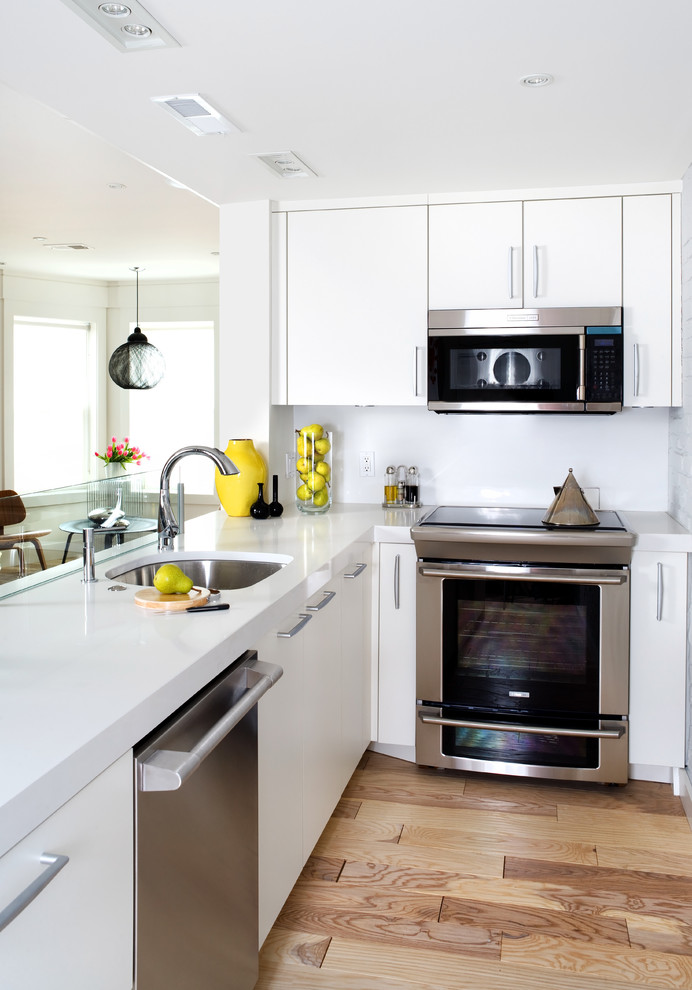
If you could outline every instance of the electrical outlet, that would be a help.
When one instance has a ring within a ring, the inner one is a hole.
[[[286,452],[285,473],[285,477],[288,479],[293,477],[295,473],[296,456],[294,452]]]
[[[370,451],[366,452],[360,452],[360,477],[373,477],[375,473],[374,462],[374,452]]]

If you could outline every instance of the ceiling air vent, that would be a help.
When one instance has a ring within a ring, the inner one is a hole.
[[[282,152],[252,155],[261,161],[276,174],[283,178],[300,178],[317,177],[317,173],[308,166],[294,153],[290,151]]]
[[[198,135],[240,133],[240,129],[225,117],[209,103],[198,94],[185,94],[175,96],[153,97],[152,101],[160,105],[185,126]]]

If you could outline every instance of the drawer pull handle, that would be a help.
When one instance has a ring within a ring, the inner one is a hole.
[[[311,605],[306,605],[306,610],[308,611],[315,612],[320,610],[326,606],[336,595],[335,591],[322,592],[323,596],[322,599],[317,604]]]
[[[311,620],[312,616],[301,613],[299,615],[299,620],[289,631],[277,631],[277,638],[291,638],[301,631],[307,623]]]
[[[361,573],[367,566],[367,563],[357,563],[353,572],[343,574],[345,579],[354,579],[358,577]]]
[[[69,857],[66,855],[43,853],[40,858],[40,863],[46,866],[45,870],[31,883],[6,907],[0,913],[0,931],[7,927],[41,892],[57,875],[69,861]]]

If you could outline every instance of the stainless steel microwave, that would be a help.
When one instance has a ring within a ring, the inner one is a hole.
[[[622,311],[620,307],[588,308],[516,309],[502,310],[431,310],[428,322],[428,409],[438,413],[614,413],[622,410],[623,371]]]

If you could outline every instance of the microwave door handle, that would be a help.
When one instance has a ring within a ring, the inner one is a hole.
[[[577,388],[577,401],[585,402],[587,397],[586,394],[586,344],[584,335],[580,335],[579,342],[579,382]]]

